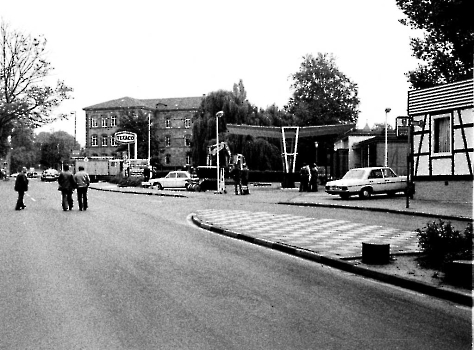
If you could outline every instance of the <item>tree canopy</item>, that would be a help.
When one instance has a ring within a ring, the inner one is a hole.
[[[414,88],[425,88],[444,83],[449,83],[471,78],[473,74],[474,44],[474,22],[472,14],[472,0],[427,0],[423,1],[413,0],[396,0],[397,5],[408,18],[399,20],[401,23],[414,29],[423,31],[423,38],[412,38],[410,43],[414,57],[423,61],[416,69],[407,73],[410,82]]]
[[[291,75],[293,82],[291,86],[294,89],[293,96],[286,107],[287,111],[295,116],[295,121],[297,126],[318,125],[327,125],[345,123],[353,123],[357,121],[359,111],[358,110],[359,102],[357,84],[354,83],[339,70],[332,55],[319,53],[316,58],[309,54],[304,56],[299,71]]]
[[[5,23],[1,21],[0,26],[0,137],[9,136],[17,121],[26,126],[38,127],[49,123],[59,118],[67,116],[63,115],[52,116],[51,113],[55,107],[59,106],[62,101],[71,98],[72,88],[66,86],[63,81],[58,80],[55,85],[49,83],[48,78],[53,68],[46,58],[46,47],[47,41],[43,36],[33,37],[12,29]]]

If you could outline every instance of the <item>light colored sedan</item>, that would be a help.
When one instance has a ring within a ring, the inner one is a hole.
[[[358,195],[362,198],[369,198],[372,194],[383,193],[393,195],[399,192],[405,192],[407,188],[407,176],[398,176],[390,167],[367,167],[365,168],[355,168],[348,171],[342,179],[327,182],[325,189],[328,194],[337,195],[344,199],[348,198],[352,195]]]
[[[159,178],[150,179],[149,182],[150,186],[154,186],[158,189],[169,188],[186,188],[191,180],[191,176],[189,172],[185,171],[170,171],[165,177]]]

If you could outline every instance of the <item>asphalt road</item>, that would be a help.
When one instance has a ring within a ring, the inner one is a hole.
[[[231,195],[188,198],[158,197],[91,191],[89,211],[62,212],[56,184],[33,180],[26,198],[27,210],[14,212],[15,195],[12,181],[0,183],[1,202],[0,263],[0,349],[451,349],[471,349],[471,309],[375,282],[261,247],[238,241],[196,228],[189,222],[189,214],[200,208],[246,208],[250,210],[297,210],[289,207],[271,205],[264,200],[250,203],[245,197],[231,199]],[[317,210],[312,215],[352,215],[347,211]],[[396,218],[389,216],[373,219],[395,224]],[[370,220],[358,212],[353,219]]]

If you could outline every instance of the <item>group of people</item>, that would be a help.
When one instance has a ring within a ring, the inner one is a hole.
[[[241,168],[240,169],[239,164],[235,164],[231,165],[230,174],[230,175],[234,182],[235,193],[236,195],[241,194],[239,195],[249,194],[248,183],[248,178],[249,170],[246,164],[244,163],[243,163]]]
[[[90,178],[83,166],[79,166],[78,170],[74,175],[70,170],[69,165],[65,164],[58,178],[58,189],[61,193],[61,203],[63,211],[73,210],[73,192],[77,189],[77,199],[80,211],[87,210],[88,206],[87,192],[90,184]],[[14,189],[19,193],[15,210],[21,210],[26,208],[24,201],[24,194],[28,189],[28,179],[26,175],[27,170],[24,166],[16,179]]]
[[[314,163],[310,166],[304,163],[300,170],[299,177],[300,175],[300,183],[299,192],[318,192],[318,169],[316,164]]]

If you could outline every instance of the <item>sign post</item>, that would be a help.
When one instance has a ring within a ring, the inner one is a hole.
[[[137,134],[132,132],[124,131],[119,131],[121,132],[116,132],[114,135],[116,142],[131,145],[129,144],[134,143],[134,159],[137,159]],[[130,150],[129,153],[130,155]]]

